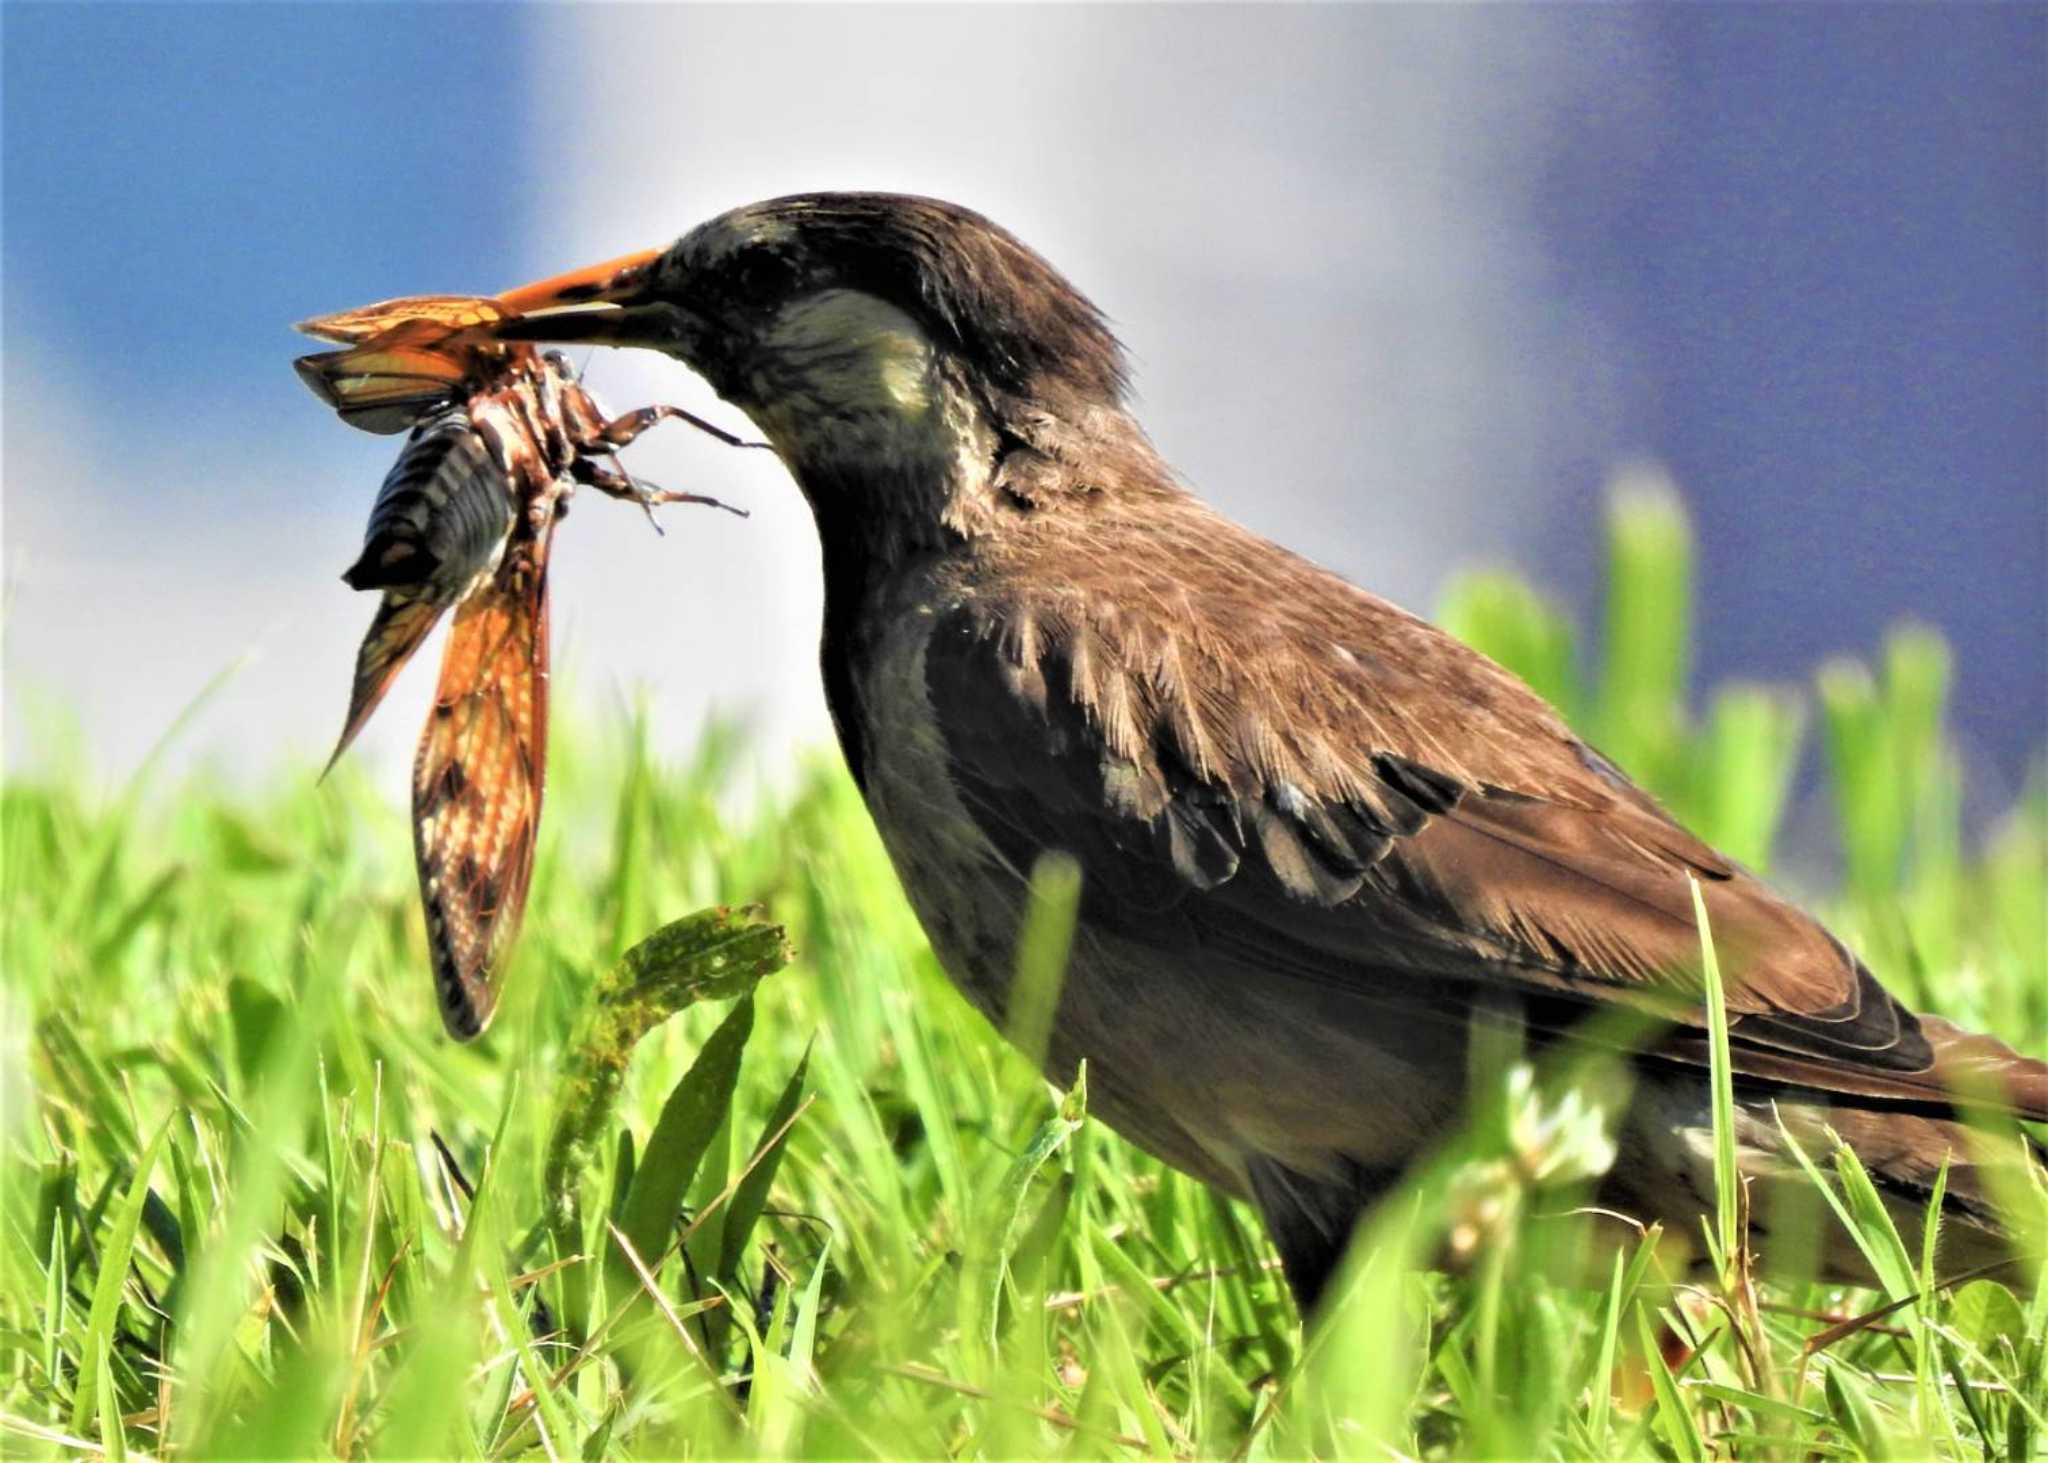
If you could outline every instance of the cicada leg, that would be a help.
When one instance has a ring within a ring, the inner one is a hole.
[[[578,457],[572,465],[571,474],[574,480],[620,500],[639,503],[659,533],[663,531],[653,512],[655,506],[667,503],[687,503],[716,507],[745,518],[746,511],[712,497],[660,488],[625,473],[614,461],[604,458]]]
[[[599,426],[596,433],[596,442],[615,450],[624,448],[660,421],[667,419],[682,420],[729,446],[772,450],[767,442],[749,441],[726,431],[688,411],[671,405],[655,405],[624,413]]]

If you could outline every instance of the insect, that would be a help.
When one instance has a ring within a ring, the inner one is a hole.
[[[373,504],[361,554],[342,577],[355,590],[382,590],[382,599],[359,651],[346,720],[330,768],[366,724],[400,670],[446,611],[455,611],[434,698],[411,775],[415,850],[436,992],[445,1027],[456,1039],[474,1038],[490,1021],[530,885],[544,787],[549,675],[548,561],[555,527],[579,484],[651,508],[666,501],[722,505],[712,498],[650,487],[623,472],[612,456],[662,419],[683,419],[733,445],[749,445],[676,407],[656,405],[607,419],[562,354],[490,339],[487,326],[507,313],[499,300],[426,295],[306,321],[298,328],[348,347],[298,359],[300,377],[349,424],[378,433],[411,432]]]

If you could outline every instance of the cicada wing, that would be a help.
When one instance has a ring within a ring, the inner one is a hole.
[[[505,318],[505,310],[489,298],[452,295],[428,295],[393,299],[350,310],[311,318],[297,323],[293,328],[306,335],[344,345],[361,343],[404,323],[421,320],[438,326],[445,333],[492,324]]]
[[[318,353],[298,358],[293,365],[309,389],[351,425],[383,436],[407,430],[429,413],[445,406],[464,385],[469,373],[466,361],[459,355],[419,346],[361,347],[350,350]]]
[[[544,784],[548,703],[548,613],[546,559],[552,523],[535,537],[524,537],[510,549],[491,583],[461,603],[453,622],[436,695],[418,751],[413,780],[415,847],[437,995],[446,1030],[459,1041],[473,1038],[487,1026],[495,1006],[504,963],[521,921],[532,872]]]
[[[359,648],[345,727],[323,773],[330,771],[367,723],[398,674],[447,609],[447,603],[431,595],[406,592],[386,592]]]

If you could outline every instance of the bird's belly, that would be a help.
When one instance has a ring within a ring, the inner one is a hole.
[[[1076,935],[1045,1064],[1049,1077],[1065,1086],[1086,1059],[1091,1110],[1111,1127],[1185,1172],[1243,1194],[1247,1159],[1270,1156],[1307,1175],[1329,1168],[1339,1157],[1374,1167],[1401,1165],[1454,1124],[1464,1085],[1463,1031],[1422,1030],[1281,977],[1175,959],[1084,923]],[[925,616],[899,615],[869,661],[860,691],[865,730],[864,795],[906,895],[943,967],[970,1002],[1001,1030],[1031,871],[1015,867],[989,842],[957,793],[941,731],[931,714],[924,679]]]

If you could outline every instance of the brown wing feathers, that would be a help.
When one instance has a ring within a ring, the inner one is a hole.
[[[1723,970],[1738,1069],[1761,1079],[1942,1109],[1959,1070],[2027,1116],[2048,1120],[2048,1067],[1901,1007],[1827,931],[1677,825],[1507,673],[1418,620],[1254,539],[1236,562],[1285,569],[1248,624],[1242,594],[1203,596],[1200,582],[1217,568],[1213,519],[1200,557],[1098,525],[1099,560],[1076,555],[1071,522],[1059,541],[1068,574],[999,574],[975,586],[936,628],[927,653],[927,684],[963,796],[999,849],[1024,868],[1041,848],[1064,847],[1084,861],[1091,919],[1141,938],[1198,942],[1221,957],[1360,991],[1404,977],[1426,1001],[1432,980],[1491,982],[1594,1002],[1644,1004],[1678,1023],[1667,1050],[1681,1060],[1704,1060],[1692,879],[1702,889]],[[1091,596],[1074,563],[1116,576],[1116,592]]]

